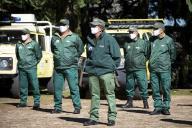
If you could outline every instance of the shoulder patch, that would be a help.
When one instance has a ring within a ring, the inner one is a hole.
[[[91,45],[88,49],[88,51],[92,51],[93,49],[93,47]]]
[[[59,43],[59,40],[56,40],[55,43]]]
[[[65,41],[68,42],[72,42],[69,40]]]
[[[20,46],[17,48],[21,49],[24,47]]]
[[[162,43],[161,47],[165,47],[164,43],[163,45]]]
[[[141,48],[138,46],[134,48],[138,49],[136,50],[139,50]]]

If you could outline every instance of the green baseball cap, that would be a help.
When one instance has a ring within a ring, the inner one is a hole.
[[[158,28],[165,29],[164,23],[160,22],[156,22],[153,26],[154,29],[160,29]]]
[[[135,27],[130,26],[128,32],[138,32],[138,29]]]
[[[30,34],[30,33],[29,29],[25,28],[22,32],[24,34]]]
[[[65,25],[63,26],[68,25],[69,25],[69,20],[67,19],[62,19],[59,21],[59,25]]]
[[[98,18],[94,18],[92,22],[90,22],[90,25],[95,26],[102,26],[104,29],[105,25],[105,22],[102,20]]]

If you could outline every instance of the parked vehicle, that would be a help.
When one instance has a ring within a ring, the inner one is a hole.
[[[48,88],[48,90],[52,91],[52,86],[50,81],[53,73],[53,57],[50,46],[50,43],[52,35],[52,24],[48,21],[38,21],[36,20],[34,15],[32,14],[12,14],[10,18],[14,20],[10,20],[8,17],[5,21],[0,21],[0,74],[0,86],[5,86],[10,89],[11,92],[14,97],[19,97],[19,89],[18,78],[17,61],[15,53],[15,48],[16,44],[20,39],[21,41],[21,35],[22,31],[26,28],[29,29],[31,37],[41,45],[43,56],[38,66],[37,72],[39,80],[45,84]],[[46,29],[50,30],[48,31],[50,32],[46,33]]]

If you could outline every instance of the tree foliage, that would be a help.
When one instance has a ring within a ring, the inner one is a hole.
[[[184,17],[188,17],[191,15],[187,11],[188,7],[186,6],[186,2],[181,0],[1,0],[0,7],[0,12],[7,13],[34,13],[38,20],[48,20],[55,24],[62,18],[69,18],[71,22],[71,26],[73,30],[78,31],[82,28],[86,28],[88,23],[92,20],[93,17],[98,17],[106,20],[110,18],[147,18],[150,12],[149,5],[149,1],[158,1],[157,9],[159,17],[164,17],[167,15],[172,15],[175,17],[183,16]],[[191,1],[187,0],[185,1]]]

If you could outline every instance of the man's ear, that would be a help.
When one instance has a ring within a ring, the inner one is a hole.
[[[100,30],[100,32],[104,31],[104,28],[103,27],[99,25],[98,27]]]
[[[159,28],[160,34],[164,32],[164,29],[160,28],[160,30]]]

